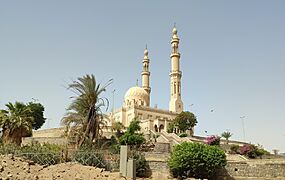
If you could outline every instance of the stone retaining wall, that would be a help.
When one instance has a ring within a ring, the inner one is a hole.
[[[270,179],[285,179],[285,161],[284,157],[279,159],[264,159],[258,160],[236,161],[228,161],[226,167],[218,172],[218,179],[257,179],[261,180]],[[167,164],[167,159],[169,155],[168,153],[145,153],[145,157],[153,174],[161,177],[160,180],[166,179],[170,176],[169,171]]]

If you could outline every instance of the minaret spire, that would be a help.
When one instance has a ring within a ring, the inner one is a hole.
[[[179,113],[183,111],[183,103],[181,99],[181,81],[182,73],[180,70],[180,55],[178,45],[179,47],[179,39],[177,34],[177,30],[175,25],[175,23],[172,31],[171,50],[171,56],[170,54],[171,62],[170,82],[170,94],[169,111]]]
[[[148,104],[145,106],[149,106],[150,104],[150,94],[151,90],[150,85],[150,76],[149,65],[149,61],[147,45],[146,46],[146,47],[144,51],[144,57],[142,62],[143,64],[143,69],[141,74],[142,76],[142,88],[147,92],[149,96],[148,97]]]

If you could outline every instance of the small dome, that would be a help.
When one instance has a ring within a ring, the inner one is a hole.
[[[125,105],[129,106],[130,105],[140,105],[145,106],[149,103],[148,101],[149,97],[148,97],[149,95],[148,94],[143,88],[139,87],[135,86],[137,87],[132,87],[126,92],[125,97],[125,101],[124,99]]]

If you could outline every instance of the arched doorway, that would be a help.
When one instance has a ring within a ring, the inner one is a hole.
[[[157,131],[158,133],[158,128],[156,124],[154,127],[156,133]]]
[[[161,124],[159,127],[159,131],[160,133],[163,129],[164,131],[164,125]]]

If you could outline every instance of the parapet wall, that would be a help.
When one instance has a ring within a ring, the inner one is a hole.
[[[42,144],[46,143],[50,144],[65,145],[67,144],[67,139],[62,137],[24,137],[26,138],[22,138],[22,143],[21,145],[23,146],[34,143],[38,143]]]
[[[39,137],[63,137],[64,135],[65,128],[63,127],[59,127],[61,128],[55,128],[40,130],[33,131],[33,137],[36,137],[34,138]]]

